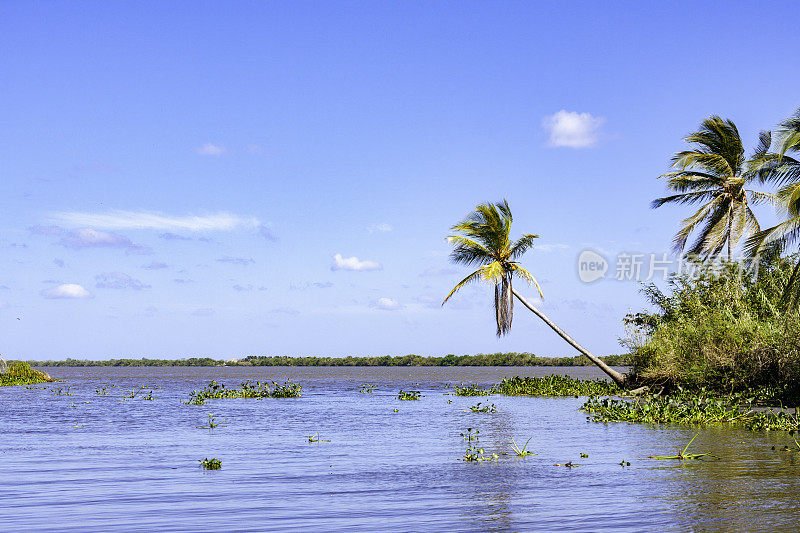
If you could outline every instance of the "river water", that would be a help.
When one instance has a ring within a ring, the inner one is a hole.
[[[601,377],[595,368],[497,367],[393,368],[175,367],[145,368],[98,367],[44,369],[63,382],[32,387],[0,387],[0,530],[5,531],[472,531],[797,531],[800,514],[800,453],[773,451],[793,442],[787,433],[756,433],[727,429],[592,423],[580,409],[583,398],[461,397],[448,394],[447,386],[461,382],[489,385],[511,376],[559,373],[585,378]],[[213,378],[231,388],[246,380],[292,380],[304,385],[301,399],[213,399],[200,406],[183,404],[191,390],[202,388]],[[476,428],[486,454],[509,452],[512,438],[538,455],[503,455],[491,462],[461,462],[467,443],[459,434]],[[689,451],[714,453],[719,460],[674,461],[647,459],[651,455],[675,455],[699,431]],[[222,460],[221,470],[203,471],[198,460],[208,457]],[[422,391],[419,401],[398,401],[399,389]],[[496,404],[495,413],[473,413],[468,408],[479,402]],[[203,430],[211,413],[222,426]],[[358,392],[365,383],[376,385],[372,394]],[[310,434],[329,442],[308,443]],[[554,466],[572,461],[578,467]],[[107,395],[95,392],[105,386]]]

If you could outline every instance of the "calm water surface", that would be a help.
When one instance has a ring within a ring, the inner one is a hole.
[[[41,385],[42,389],[0,387],[0,531],[267,531],[300,530],[331,531],[655,531],[732,530],[795,531],[800,517],[800,454],[771,451],[791,442],[789,435],[703,428],[691,448],[696,452],[714,452],[720,461],[656,461],[648,455],[675,455],[697,430],[674,427],[591,423],[578,408],[584,399],[502,397],[466,398],[448,395],[447,385],[468,382],[490,385],[508,376],[559,373],[580,377],[601,377],[594,368],[96,368],[46,368],[63,383]],[[232,388],[244,380],[294,380],[304,386],[302,399],[215,399],[200,407],[182,404],[192,389],[202,388],[213,378]],[[481,445],[489,452],[507,452],[512,437],[520,444],[532,437],[528,448],[539,454],[522,458],[503,456],[496,462],[470,463],[460,461],[467,444],[459,435],[468,428],[480,429]],[[221,471],[203,471],[197,461],[205,457],[222,459]],[[467,408],[479,401],[496,404],[497,413],[471,413]],[[421,390],[420,401],[398,401],[398,390]],[[226,426],[201,430],[210,413]],[[373,394],[358,393],[365,382],[377,385]],[[309,443],[307,436],[315,433],[331,442]],[[569,461],[582,465],[571,469],[553,465]],[[144,386],[133,400],[124,396]],[[94,392],[107,384],[107,396]],[[71,395],[54,393],[69,386]],[[154,400],[141,399],[151,389]]]

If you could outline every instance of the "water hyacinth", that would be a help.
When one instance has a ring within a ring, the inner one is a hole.
[[[301,396],[302,392],[302,386],[287,380],[282,386],[274,381],[268,382],[253,382],[248,380],[242,383],[238,389],[226,389],[224,384],[220,384],[215,381],[211,381],[204,389],[198,390],[193,390],[190,394],[190,398],[187,403],[195,405],[202,405],[207,399],[238,398],[255,398],[259,399],[268,398],[296,398]]]

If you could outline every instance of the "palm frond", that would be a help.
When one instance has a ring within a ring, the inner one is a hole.
[[[470,274],[459,282],[450,292],[447,296],[442,303],[443,306],[450,298],[456,292],[464,286],[473,281],[479,279],[479,277],[482,269],[478,269]]]
[[[514,267],[514,273],[519,275],[523,279],[527,281],[528,283],[532,283],[536,288],[541,298],[544,299],[544,297],[540,286],[538,282],[532,274],[523,267],[519,265],[515,264]]]

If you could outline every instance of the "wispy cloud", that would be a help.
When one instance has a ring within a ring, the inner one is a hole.
[[[166,240],[171,241],[178,240],[187,241],[194,240],[190,237],[169,232],[167,232],[159,235],[160,238]]]
[[[219,262],[233,264],[244,266],[256,263],[252,258],[245,258],[225,256],[216,260]]]
[[[419,275],[425,277],[434,276],[439,276],[452,275],[458,273],[457,269],[452,268],[443,268],[428,268]]]
[[[190,215],[182,216],[173,216],[141,211],[128,211],[116,210],[106,213],[68,212],[55,213],[50,217],[53,222],[70,227],[89,227],[110,230],[145,230],[168,231],[184,230],[193,231],[230,231],[240,228],[258,228],[261,224],[257,218],[240,216],[223,212],[201,216]],[[30,230],[36,229],[39,234],[54,230],[55,226],[36,226]]]
[[[374,307],[381,310],[389,311],[393,311],[400,310],[402,307],[397,300],[391,298],[385,297],[381,297],[376,300],[372,305]]]
[[[124,248],[128,254],[148,254],[152,252],[150,248],[133,242],[125,236],[115,233],[86,228],[72,230],[68,230],[58,226],[34,226],[28,229],[31,233],[49,236],[60,236],[59,244],[68,248],[78,249],[87,248]]]
[[[539,251],[547,253],[552,252],[558,250],[564,250],[569,249],[568,245],[560,243],[555,244],[545,244],[537,245],[535,244],[532,250]]]
[[[54,258],[53,261],[53,263],[57,266],[61,268],[63,268],[65,267],[65,263],[63,260],[63,259],[58,258]]]
[[[208,142],[199,147],[195,150],[198,155],[209,156],[220,156],[226,153],[226,147]]]
[[[549,145],[553,147],[560,147],[583,148],[590,147],[596,144],[599,138],[599,130],[605,119],[601,117],[595,117],[588,113],[569,112],[565,110],[561,110],[543,119],[543,126],[549,133]]]
[[[362,261],[355,257],[343,258],[342,255],[338,253],[334,255],[331,271],[343,270],[354,271],[369,271],[382,270],[382,265],[378,262],[366,260]]]
[[[151,286],[143,283],[127,274],[120,272],[112,272],[108,273],[103,273],[95,276],[96,283],[95,288],[118,289],[124,289],[129,288],[135,290],[149,289]]]
[[[52,288],[41,291],[42,296],[48,299],[83,299],[92,297],[91,293],[79,284],[63,284]]]
[[[389,232],[393,231],[393,227],[387,223],[380,223],[376,224],[373,224],[367,227],[367,231],[371,234],[378,232]]]
[[[329,281],[327,282],[308,282],[301,284],[290,283],[289,290],[296,290],[319,289],[324,289],[333,287],[334,284]]]
[[[167,263],[153,261],[147,265],[142,266],[142,268],[151,270],[155,270],[168,268],[169,265],[165,264]]]

